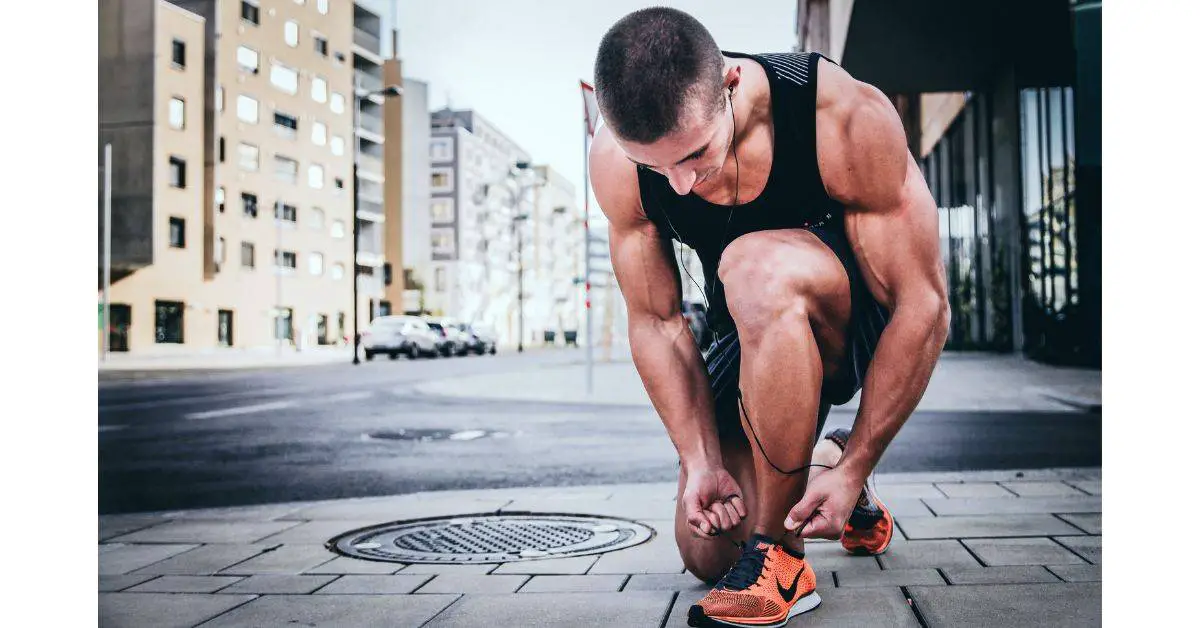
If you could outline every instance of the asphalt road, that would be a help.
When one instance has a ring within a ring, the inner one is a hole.
[[[550,365],[582,359],[582,351],[562,350],[507,355],[411,361],[378,359],[370,363],[297,367],[267,371],[144,373],[101,373],[99,397],[99,510],[103,514],[382,495],[426,490],[663,481],[676,479],[676,454],[652,409],[540,403],[481,401],[432,397],[416,393],[412,386],[421,381]],[[1101,462],[1101,416],[1077,413],[919,412],[910,419],[884,457],[877,471],[917,471],[1099,466]],[[826,427],[851,425],[853,414],[834,411]]]

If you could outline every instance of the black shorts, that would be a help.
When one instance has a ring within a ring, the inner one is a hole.
[[[860,390],[883,329],[889,320],[890,314],[870,293],[840,223],[828,226],[815,226],[807,228],[837,255],[848,275],[851,290],[852,308],[850,320],[847,328],[846,351],[840,374],[836,379],[827,379],[822,385],[820,409],[814,438],[819,437],[830,407],[845,404]],[[716,337],[705,355],[705,361],[714,397],[718,431],[721,438],[745,439],[738,401],[740,361],[740,343],[735,330],[723,336]]]

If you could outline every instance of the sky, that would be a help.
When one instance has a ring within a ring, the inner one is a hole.
[[[448,105],[456,109],[474,109],[530,153],[535,163],[547,163],[574,184],[578,203],[583,204],[583,106],[578,81],[591,81],[596,49],[604,33],[620,18],[637,9],[659,5],[673,6],[694,15],[710,30],[721,49],[742,52],[790,52],[795,44],[796,0],[707,0],[652,2],[628,0],[587,1],[583,0],[399,0],[400,50],[405,76],[429,83],[429,108],[434,111]]]

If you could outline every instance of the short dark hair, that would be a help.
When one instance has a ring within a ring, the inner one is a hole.
[[[647,145],[677,130],[685,106],[693,102],[711,102],[713,113],[724,103],[721,93],[724,62],[722,53],[708,30],[692,16],[673,8],[655,7],[636,11],[624,17],[611,27],[601,40],[594,68],[597,101],[605,121],[620,138]]]

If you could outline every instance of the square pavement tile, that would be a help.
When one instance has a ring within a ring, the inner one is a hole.
[[[354,530],[373,526],[382,522],[371,520],[339,520],[335,521],[307,521],[262,539],[261,543],[304,544],[315,544],[322,545],[333,538]]]
[[[213,593],[219,590],[237,582],[243,578],[231,576],[191,576],[170,575],[159,577],[129,589],[128,592],[145,593]]]
[[[254,506],[230,507],[191,509],[165,512],[160,515],[168,519],[187,520],[215,520],[238,521],[268,521],[281,518],[300,509],[304,504],[265,504]]]
[[[965,482],[963,483],[937,483],[936,487],[949,498],[1012,498],[1017,496],[995,482]]]
[[[98,581],[98,591],[102,593],[107,592],[117,592],[136,585],[156,577],[148,574],[144,575],[127,574],[125,575],[100,575]]]
[[[509,503],[509,499],[474,500],[464,499],[418,499],[411,496],[400,496],[389,498],[371,498],[359,500],[346,500],[308,507],[287,515],[287,519],[322,520],[342,520],[357,521],[370,520],[377,524],[410,519],[467,514],[494,513]]]
[[[127,515],[116,515],[100,516],[98,523],[98,540],[103,541],[165,523],[169,520],[158,514],[129,514]]]
[[[1090,563],[1098,565],[1102,564],[1102,536],[1062,536],[1053,538],[1080,555]],[[1058,564],[1069,564],[1073,561],[1064,561]],[[1047,564],[1055,564],[1057,563],[1044,563]]]
[[[932,510],[925,504],[925,500],[934,499],[944,500],[944,497],[926,498],[922,499],[914,498],[905,498],[891,499],[881,498],[894,517],[925,517],[934,515]]]
[[[1102,488],[1100,480],[1081,480],[1077,481],[1068,481],[1069,484],[1091,495],[1098,496],[1102,496]]]
[[[1013,565],[1083,564],[1084,561],[1048,538],[1002,538],[1000,539],[975,539],[962,541],[988,566]]]
[[[658,534],[650,541],[631,548],[603,554],[586,573],[591,574],[683,573],[683,563],[673,534]]]
[[[945,581],[935,568],[923,568],[921,569],[898,569],[878,571],[840,571],[836,572],[838,588],[877,587],[886,586],[927,585],[944,585]]]
[[[264,574],[299,574],[330,561],[335,555],[325,548],[317,545],[283,545],[273,550],[265,552],[246,561],[222,570],[221,574],[243,575]]]
[[[611,592],[615,593],[620,590],[622,584],[630,577],[621,575],[537,575],[527,582],[519,589],[520,593],[584,592]]]
[[[1091,535],[1098,535],[1102,534],[1102,528],[1101,523],[1102,517],[1102,513],[1080,513],[1078,514],[1063,514],[1058,516],[1062,519]]]
[[[977,567],[973,568],[955,567],[943,568],[942,572],[952,585],[1001,584],[1028,584],[1058,582],[1057,578],[1043,566],[1020,566]]]
[[[1028,536],[1032,537],[1068,534],[1077,531],[1073,527],[1049,514],[1035,514],[1031,515],[1011,515],[932,517],[897,519],[897,525],[901,528],[908,539],[1007,537]]]
[[[312,593],[337,577],[333,575],[252,575],[220,591],[223,594],[256,594],[260,595],[277,594],[286,594],[303,595]]]
[[[940,517],[949,516],[1061,513],[1090,513],[1101,512],[1100,498],[1080,495],[1063,497],[987,498],[953,498],[941,500],[927,500],[926,504]]]
[[[499,566],[491,573],[498,574],[527,574],[550,575],[584,575],[600,559],[601,555],[591,555],[557,559],[521,561],[506,563]]]
[[[633,574],[622,590],[627,591],[663,591],[700,592],[702,596],[712,588],[688,572],[683,574]]]
[[[839,571],[847,570],[862,571],[880,571],[880,565],[874,556],[855,556],[848,553],[839,543],[816,544],[805,542],[805,555],[813,569]],[[891,552],[897,544],[887,551]]]
[[[425,575],[345,575],[330,583],[317,591],[316,595],[357,594],[377,594],[398,595],[411,593],[434,576]]]
[[[1090,627],[1101,625],[1101,586],[1097,584],[1078,584],[1059,583],[1053,584],[953,586],[949,587],[913,587],[908,590],[929,628],[969,626],[987,626],[991,628],[1025,628],[1029,626]]]
[[[254,596],[223,596],[195,594],[100,593],[99,598],[99,626],[153,626],[157,628],[190,628],[251,600]]]
[[[900,484],[880,484],[873,487],[877,495],[886,503],[890,500],[901,499],[919,499],[923,498],[940,499],[947,496],[932,483],[902,483]]]
[[[117,537],[111,540],[116,542],[137,543],[253,543],[263,538],[297,525],[295,521],[250,522],[236,521],[171,521],[164,524]]]
[[[403,568],[403,564],[380,561],[373,561],[342,556],[337,556],[331,560],[305,570],[304,574],[332,574],[339,575],[352,574],[387,575],[395,573]]]
[[[702,590],[683,590],[676,596],[670,609],[670,613],[663,628],[684,628],[688,626],[687,619],[687,615],[690,607],[694,605],[707,594],[710,588],[707,587]],[[647,624],[652,626],[655,624]]]
[[[258,555],[270,549],[268,545],[234,545],[221,544],[200,546],[190,551],[173,556],[166,560],[150,565],[138,570],[138,574],[169,575],[214,575],[225,569]]]
[[[142,545],[129,545],[120,543],[98,545],[98,559],[99,575],[115,575],[124,574],[164,560],[197,547],[190,544]]]
[[[442,574],[434,576],[432,580],[422,586],[417,592],[422,594],[431,593],[498,594],[513,593],[525,583],[531,577],[524,575],[489,575],[467,574]]]
[[[1051,565],[1046,568],[1062,579],[1067,582],[1101,582],[1102,578],[1102,567],[1099,565]]]
[[[1008,482],[1001,484],[1006,488],[1022,497],[1080,496],[1087,494],[1062,481],[1031,481],[1029,482]]]
[[[242,628],[248,626],[317,626],[325,628],[375,628],[381,626],[421,626],[456,600],[458,596],[448,595],[410,596],[382,595],[269,596],[262,597],[223,615],[204,625],[204,628]],[[210,596],[221,600],[225,596]]]
[[[496,572],[498,565],[494,564],[411,564],[404,567],[400,573],[409,574],[475,574],[482,575]]]
[[[981,564],[956,540],[926,540],[922,541],[911,541],[891,545],[884,554],[878,557],[884,569],[897,569],[931,567],[977,567]]]
[[[568,626],[582,628],[607,628],[613,626],[658,627],[666,615],[675,594],[670,592],[635,592],[618,594],[608,593],[539,593],[466,596],[427,624],[425,628],[475,628],[483,624],[497,626],[548,627]]]

